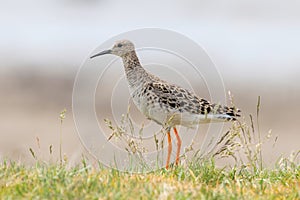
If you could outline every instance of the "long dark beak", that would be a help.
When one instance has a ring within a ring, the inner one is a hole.
[[[108,54],[112,53],[111,52],[111,50],[105,50],[101,52],[90,57],[90,59],[91,59],[98,56]]]

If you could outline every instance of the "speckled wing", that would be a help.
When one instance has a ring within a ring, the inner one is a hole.
[[[236,116],[237,117],[241,116],[237,113],[241,111],[233,107],[221,106],[217,104],[212,104],[208,101],[195,95],[194,93],[188,90],[175,85],[169,84],[162,82],[149,82],[143,87],[145,93],[150,93],[147,97],[149,102],[160,105],[162,109],[166,109],[169,111],[173,112],[188,113],[196,115],[208,115],[213,116],[219,119],[224,119],[224,121],[229,121],[236,120]]]

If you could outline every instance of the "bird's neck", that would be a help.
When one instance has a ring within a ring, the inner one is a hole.
[[[149,73],[142,67],[137,56],[135,51],[132,51],[122,56],[122,58],[125,69],[126,76],[129,84],[129,87],[134,90],[140,87],[144,82],[148,81],[148,80],[150,77]]]
[[[124,64],[125,70],[130,70],[138,68],[142,67],[141,66],[141,65],[135,51],[131,51],[127,53],[122,56],[122,59]]]

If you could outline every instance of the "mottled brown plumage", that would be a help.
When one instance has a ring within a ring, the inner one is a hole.
[[[166,168],[168,168],[172,146],[170,134],[170,129],[173,128],[178,142],[178,145],[176,157],[176,163],[179,163],[179,155],[181,144],[180,138],[175,127],[176,125],[180,125],[188,127],[192,127],[199,124],[213,122],[234,121],[239,115],[240,110],[233,107],[222,106],[217,104],[212,104],[208,101],[199,97],[194,93],[177,85],[171,84],[146,71],[140,63],[135,51],[133,43],[127,40],[123,40],[116,42],[112,49],[104,51],[93,56],[90,58],[105,54],[113,54],[121,57],[123,61],[126,75],[128,81],[130,93],[136,106],[146,117],[165,127],[168,131],[168,140],[169,144],[167,162]]]

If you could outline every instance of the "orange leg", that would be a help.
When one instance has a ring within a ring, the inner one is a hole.
[[[172,145],[170,131],[167,133],[168,137],[168,152],[166,165],[166,169],[170,168],[169,167],[170,158],[172,149]]]
[[[176,161],[176,165],[180,164],[179,163],[179,158],[180,154],[181,144],[182,142],[178,133],[176,127],[172,128],[174,129],[174,132],[177,139],[177,146]]]

